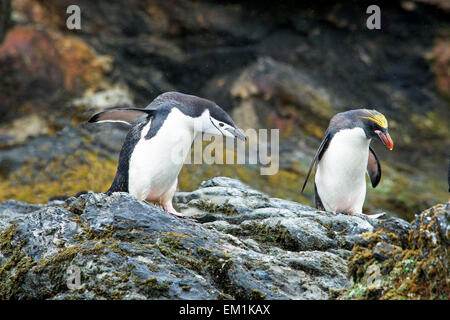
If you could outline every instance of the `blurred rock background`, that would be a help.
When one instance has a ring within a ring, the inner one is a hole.
[[[0,201],[11,199],[39,203],[63,196],[72,196],[83,190],[106,191],[115,175],[117,159],[127,128],[119,124],[87,125],[86,121],[94,112],[110,107],[136,106],[143,107],[163,91],[175,90],[212,99],[229,112],[241,128],[280,128],[280,171],[274,176],[260,176],[258,167],[249,165],[185,165],[179,178],[179,191],[195,190],[202,180],[219,175],[234,177],[272,196],[296,201],[309,205],[313,204],[313,183],[309,184],[305,194],[299,193],[309,165],[332,114],[354,108],[375,108],[386,115],[395,147],[390,153],[379,142],[372,143],[382,161],[383,177],[377,189],[368,188],[365,209],[367,213],[383,211],[411,220],[414,214],[448,199],[447,172],[450,141],[449,130],[450,106],[450,10],[447,1],[392,1],[381,6],[381,30],[367,30],[366,25],[368,1],[348,1],[338,4],[316,1],[257,2],[217,1],[166,1],[160,0],[132,1],[0,0],[0,165]],[[67,6],[77,4],[81,10],[81,30],[67,30]]]

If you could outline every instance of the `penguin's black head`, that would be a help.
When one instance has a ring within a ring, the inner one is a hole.
[[[375,110],[361,109],[357,109],[337,114],[330,123],[334,127],[340,129],[352,128],[359,127],[363,129],[368,139],[379,139],[388,149],[392,150],[394,145],[392,140],[388,132],[388,124],[384,115]]]
[[[231,138],[237,138],[244,141],[246,140],[246,136],[236,125],[229,115],[221,108],[215,104],[209,106],[203,113],[201,118],[203,119],[202,130],[203,132],[215,135],[220,135]]]
[[[207,108],[209,112],[210,116],[218,121],[228,125],[234,128],[238,128],[230,116],[220,107],[214,103],[210,105]]]
[[[220,107],[212,101],[192,95],[189,95],[177,92],[167,92],[157,97],[147,108],[156,108],[162,104],[167,104],[171,107],[176,107],[183,113],[188,116],[201,120],[200,123],[202,128],[201,131],[214,135],[226,136],[232,138],[237,138],[242,140],[246,140],[246,136],[236,125],[230,116]]]

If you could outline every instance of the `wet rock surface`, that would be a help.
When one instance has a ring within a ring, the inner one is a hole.
[[[313,187],[308,187],[302,195],[298,191],[332,114],[352,108],[375,108],[386,115],[395,145],[394,152],[385,151],[380,143],[371,143],[382,161],[383,175],[380,185],[375,190],[368,190],[365,211],[371,213],[383,211],[412,221],[413,214],[448,199],[447,184],[442,173],[447,172],[449,136],[448,132],[449,104],[449,22],[446,1],[394,1],[382,5],[382,30],[368,30],[366,25],[368,1],[346,2],[325,5],[318,2],[265,2],[239,3],[235,1],[128,1],[126,6],[108,1],[77,1],[82,17],[81,30],[68,30],[66,26],[68,0],[2,0],[0,4],[0,86],[0,201],[11,199],[45,204],[49,199],[74,196],[82,190],[106,191],[114,176],[118,155],[126,128],[104,124],[88,128],[85,123],[93,113],[106,108],[131,106],[144,107],[160,93],[172,90],[198,95],[215,101],[230,113],[240,127],[258,129],[276,128],[280,130],[280,170],[274,176],[262,178],[252,166],[198,165],[184,168],[179,177],[180,191],[193,191],[203,180],[219,175],[234,177],[273,196],[313,205]]]
[[[249,187],[238,180],[222,177],[217,177],[204,182],[196,191],[176,193],[175,204],[190,219],[182,219],[169,215],[156,206],[140,201],[126,193],[115,193],[110,196],[91,192],[62,201],[53,201],[43,205],[35,205],[14,201],[0,202],[0,298],[24,299],[274,299],[332,299],[344,296],[348,289],[355,286],[354,278],[350,277],[348,265],[360,256],[354,248],[371,248],[372,242],[370,236],[382,230],[389,230],[389,236],[372,247],[375,261],[387,261],[393,253],[407,251],[398,239],[421,230],[417,221],[410,224],[398,218],[372,219],[362,215],[349,216],[319,211],[301,204],[271,197]],[[448,206],[438,217],[439,224],[428,232],[427,238],[441,237],[443,231],[448,239]],[[67,289],[68,267],[80,267],[81,275],[80,287]],[[448,259],[447,249],[440,241],[434,244],[447,254],[436,259]],[[442,284],[436,288],[442,290]]]

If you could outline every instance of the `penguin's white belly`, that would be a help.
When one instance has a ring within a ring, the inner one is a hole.
[[[365,198],[366,190],[366,181],[365,176],[367,168],[370,140],[366,138],[364,131],[360,128],[341,130],[334,135],[322,157],[318,165],[315,180],[317,191],[324,207],[328,211],[352,213],[362,213],[362,209]]]
[[[173,186],[183,165],[185,159],[190,149],[193,139],[193,133],[189,129],[184,127],[182,116],[176,111],[172,111],[156,135],[149,139],[144,138],[150,128],[150,122],[142,131],[141,138],[136,145],[130,158],[129,169],[129,193],[135,196],[139,199],[158,200]]]

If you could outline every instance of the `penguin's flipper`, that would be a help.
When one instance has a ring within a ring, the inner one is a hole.
[[[309,169],[308,173],[302,188],[302,193],[306,185],[312,170],[314,166],[321,158],[323,153],[326,149],[328,146],[328,145],[331,135],[329,131],[327,131],[318,149],[317,150]]]
[[[381,168],[380,163],[376,154],[374,150],[369,146],[369,153],[367,171],[371,181],[373,188],[375,188],[378,184],[381,178]]]
[[[111,109],[100,112],[93,115],[88,121],[90,123],[115,122],[125,123],[126,124],[131,125],[133,121],[142,116],[146,115],[148,116],[153,114],[155,110],[151,109],[129,108],[117,108],[115,109]]]

